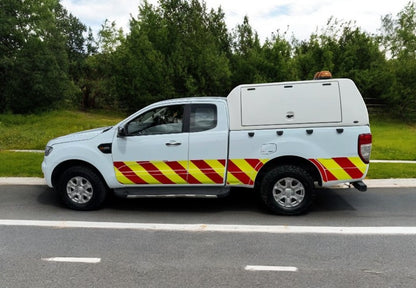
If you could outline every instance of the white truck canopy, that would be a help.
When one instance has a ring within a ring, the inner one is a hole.
[[[238,130],[303,127],[342,126],[356,126],[369,125],[368,113],[361,95],[353,81],[346,79],[326,79],[320,80],[258,84],[248,84],[238,86],[231,91],[227,98],[230,116],[230,130]]]

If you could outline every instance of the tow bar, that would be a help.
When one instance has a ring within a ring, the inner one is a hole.
[[[352,185],[358,190],[362,192],[368,191],[367,190],[367,185],[362,181],[358,181],[356,182],[352,182]]]

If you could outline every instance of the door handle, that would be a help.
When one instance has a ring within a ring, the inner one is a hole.
[[[182,144],[179,142],[173,141],[171,141],[164,144],[167,146],[178,146]]]

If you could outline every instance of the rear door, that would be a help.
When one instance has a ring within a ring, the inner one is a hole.
[[[193,103],[190,108],[189,131],[189,149],[188,180],[189,184],[224,185],[225,183],[226,164],[228,153],[228,117],[226,104],[221,101],[213,103]]]

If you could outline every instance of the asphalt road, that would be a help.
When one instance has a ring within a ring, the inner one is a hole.
[[[228,197],[220,199],[137,199],[133,200],[113,199],[102,210],[90,212],[71,211],[61,206],[55,194],[44,186],[22,186],[2,185],[0,191],[0,287],[416,287],[416,188],[372,188],[364,194],[353,189],[326,189],[319,192],[313,209],[307,215],[288,217],[271,215],[258,204],[257,197],[249,190],[236,190]],[[266,232],[255,229],[261,227],[279,227],[284,230]],[[225,228],[221,233],[209,229],[213,227]],[[104,222],[109,225],[100,228],[96,225]],[[145,224],[154,223],[154,228],[149,229]],[[300,227],[307,228],[307,232],[297,231]],[[200,229],[191,230],[193,224]]]

